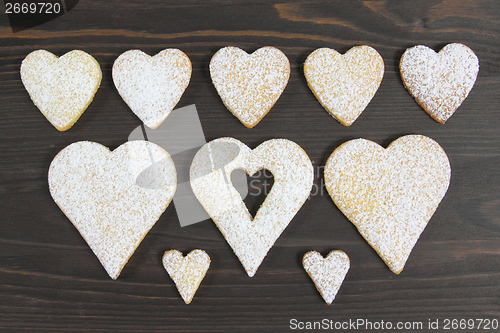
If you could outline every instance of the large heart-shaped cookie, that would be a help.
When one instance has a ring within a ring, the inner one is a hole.
[[[331,304],[335,298],[339,290],[350,267],[350,262],[346,253],[342,251],[336,250],[329,253],[325,259],[318,251],[307,252],[304,256],[302,262],[304,268],[314,283],[317,289],[327,304]]]
[[[76,122],[92,101],[94,96],[100,85],[102,74],[98,63],[91,55],[79,50],[74,50],[65,54],[59,58],[50,52],[43,50],[32,51],[23,61],[20,70],[22,81],[32,100],[41,112],[54,127],[60,131],[64,131],[68,129]]]
[[[301,207],[309,195],[313,182],[313,166],[306,153],[294,142],[283,139],[274,139],[266,141],[253,150],[238,140],[231,138],[221,138],[212,141],[203,146],[194,157],[190,170],[190,182],[195,195],[217,226],[241,262],[250,277],[254,275],[267,253]],[[269,193],[254,217],[250,214],[239,193],[231,183],[231,172],[236,169],[243,169],[247,174],[252,175],[259,170],[266,169],[274,175],[274,183]]]
[[[350,126],[360,115],[372,99],[379,87],[384,73],[384,63],[382,58],[376,50],[369,46],[364,45],[352,48],[343,55],[330,48],[321,48],[316,50],[308,56],[304,64],[304,72],[308,85],[323,107],[334,117],[345,126]]]
[[[71,144],[59,152],[53,160],[49,168],[48,179],[50,192],[55,202],[78,230],[100,261],[111,278],[116,279],[142,240],[170,203],[176,188],[176,172],[175,167],[168,153],[160,147],[147,141],[130,141],[120,146],[112,152],[104,146],[94,142],[82,141]]]
[[[190,304],[194,296],[210,265],[210,258],[206,252],[202,250],[197,249],[192,251],[184,257],[180,251],[176,250],[170,250],[165,252],[162,261],[165,269],[174,282],[181,296],[186,304]]]
[[[336,205],[342,212],[357,228],[360,233],[375,250],[394,273],[400,274],[416,242],[448,189],[451,172],[450,166],[446,153],[436,142],[427,137],[419,135],[409,135],[401,137],[389,145],[386,149],[371,141],[363,139],[351,140],[341,145],[331,154],[325,166],[324,175],[326,188]]]
[[[189,83],[192,70],[191,63],[187,55],[177,49],[165,49],[152,57],[139,50],[130,50],[120,55],[113,64],[112,75],[114,83],[120,95],[130,108],[148,127],[155,129],[164,121],[179,101]]]
[[[250,54],[236,47],[225,47],[216,52],[210,63],[210,74],[214,85],[224,104],[246,127],[251,128],[258,124],[269,111],[278,99],[287,85],[290,74],[290,63],[285,54],[276,48],[272,47],[263,47]]]
[[[437,53],[426,46],[418,45],[406,50],[400,59],[400,71],[403,83],[412,96],[431,117],[443,125],[454,113],[468,95],[475,83],[479,69],[479,62],[477,57],[469,47],[459,43],[447,44]]]

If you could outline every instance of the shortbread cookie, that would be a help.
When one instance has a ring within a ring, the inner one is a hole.
[[[60,131],[64,131],[72,127],[92,101],[94,96],[100,85],[102,74],[98,62],[91,56],[83,51],[74,50],[65,54],[59,58],[50,52],[43,50],[32,51],[23,61],[20,70],[22,81],[32,100],[41,112],[54,127]]]
[[[474,85],[479,71],[479,62],[477,57],[469,47],[459,43],[447,44],[439,53],[425,46],[418,45],[406,50],[400,59],[400,71],[403,83],[409,92],[426,112],[439,123],[444,124],[453,114],[466,98]]]
[[[360,233],[375,250],[394,273],[400,274],[414,246],[448,189],[451,172],[450,166],[446,153],[436,142],[427,137],[419,135],[409,135],[401,137],[389,145],[386,149],[371,141],[363,139],[351,140],[338,147],[327,160],[324,171],[326,189],[339,209],[357,228]]]
[[[210,63],[210,74],[214,85],[224,104],[247,128],[251,128],[258,124],[274,105],[287,85],[290,74],[290,63],[285,54],[276,48],[272,47],[263,47],[250,54],[236,47],[225,47],[216,52]]]
[[[48,176],[49,189],[53,199],[63,212],[78,230],[100,261],[111,278],[116,279],[142,240],[170,203],[176,188],[176,172],[175,167],[168,153],[160,147],[147,141],[130,141],[120,146],[112,152],[104,146],[94,142],[82,141],[71,144],[59,152],[50,165]]]
[[[339,290],[350,267],[350,262],[346,253],[342,251],[336,250],[329,253],[326,258],[316,251],[307,252],[304,256],[302,262],[304,268],[314,283],[326,303],[330,305],[333,301]]]
[[[197,248],[184,257],[180,251],[174,250],[166,251],[163,257],[163,265],[167,272],[174,282],[181,296],[186,304],[190,304],[194,296],[210,265],[210,258],[206,252]]]
[[[304,64],[304,72],[308,85],[323,107],[335,118],[345,126],[350,126],[360,115],[372,99],[379,87],[384,73],[384,63],[382,58],[376,50],[369,46],[364,45],[352,48],[343,55],[332,49],[322,48],[316,50],[308,56]]]
[[[212,141],[203,146],[194,157],[190,170],[190,182],[195,195],[217,226],[251,278],[254,275],[267,253],[301,207],[308,197],[312,187],[314,177],[312,164],[306,153],[294,142],[283,139],[274,139],[266,141],[253,150],[238,140],[231,138],[221,138]],[[274,176],[274,183],[270,191],[254,217],[252,217],[238,192],[231,183],[231,172],[236,169],[243,169],[249,176],[262,169],[268,169]]]
[[[150,128],[155,129],[164,121],[179,101],[190,81],[192,70],[191,63],[187,55],[177,49],[165,49],[152,57],[139,50],[129,50],[119,56],[113,64],[112,75],[114,83],[120,95],[134,113]]]

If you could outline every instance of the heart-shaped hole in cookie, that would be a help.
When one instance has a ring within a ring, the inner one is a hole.
[[[268,169],[260,169],[252,175],[248,175],[243,169],[236,169],[231,174],[231,182],[240,195],[250,214],[253,220],[259,209],[270,192],[274,183],[274,176]]]
[[[233,138],[224,137],[214,140],[203,146],[194,157],[190,169],[190,183],[195,195],[219,229],[241,262],[249,277],[253,276],[270,249],[301,207],[309,195],[312,187],[314,177],[312,164],[308,156],[300,146],[290,140],[282,139],[274,139],[263,142],[258,147],[251,149],[240,141]],[[274,183],[271,190],[253,218],[238,191],[230,184],[232,171],[240,169],[251,175],[263,169],[271,171],[274,177]]]

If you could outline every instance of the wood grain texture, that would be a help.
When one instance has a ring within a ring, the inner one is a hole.
[[[337,321],[362,318],[374,321],[423,321],[448,318],[500,318],[500,119],[500,65],[500,2],[495,0],[357,1],[182,1],[97,1],[82,1],[64,16],[33,29],[12,33],[4,13],[0,19],[0,331],[50,332],[121,331],[195,332],[288,331],[292,317],[304,322],[326,319]],[[127,141],[129,133],[141,123],[120,98],[111,79],[112,62],[125,50],[137,48],[151,54],[172,46],[188,54],[193,64],[192,80],[178,106],[196,104],[207,141],[224,136],[235,137],[253,148],[269,138],[280,137],[296,141],[308,154],[316,167],[322,167],[331,152],[341,143],[360,136],[385,146],[402,134],[423,134],[434,139],[447,151],[452,169],[451,186],[413,251],[401,275],[394,275],[335,206],[323,187],[321,171],[316,175],[317,193],[308,200],[273,247],[253,279],[248,277],[215,225],[209,220],[181,229],[174,206],[170,205],[134,254],[116,282],[111,280],[79,234],[51,199],[46,181],[49,164],[58,151],[74,141],[89,140],[114,148]],[[285,52],[291,63],[291,77],[285,91],[268,115],[254,129],[247,129],[225,108],[210,81],[208,66],[211,56],[220,48],[231,44],[250,52],[269,44]],[[92,103],[72,129],[58,133],[33,105],[21,82],[19,72],[22,59],[34,49],[46,49],[58,55],[80,48],[95,57],[103,71],[103,81]],[[320,47],[330,47],[342,52],[362,43],[374,47],[384,58],[386,71],[380,88],[370,104],[351,127],[340,126],[321,106],[307,86],[301,66],[309,53]],[[406,48],[419,44],[438,49],[452,41],[467,44],[477,55],[481,64],[478,79],[468,98],[445,125],[438,124],[423,111],[403,87],[398,70],[399,59]],[[192,303],[186,307],[162,266],[161,257],[165,250],[176,249],[186,253],[197,247],[206,250],[213,262]],[[325,254],[338,248],[349,254],[352,266],[334,303],[327,307],[301,265],[301,257],[311,249]]]

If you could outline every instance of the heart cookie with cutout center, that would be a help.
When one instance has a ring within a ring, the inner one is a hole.
[[[402,271],[411,251],[448,189],[451,173],[451,169],[446,153],[433,139],[419,135],[406,135],[392,142],[386,149],[371,141],[363,139],[351,140],[338,147],[328,159],[324,170],[325,186],[334,202],[343,214],[355,225],[362,236],[375,250],[394,273],[398,274]]]
[[[65,54],[59,58],[50,52],[43,50],[32,51],[23,61],[20,70],[22,81],[33,102],[50,123],[59,131],[64,131],[72,127],[92,101],[94,96],[100,85],[102,74],[99,64],[93,57],[83,51],[74,50]]]
[[[197,249],[192,251],[184,257],[180,251],[175,250],[165,251],[162,261],[165,269],[174,282],[181,296],[186,304],[190,304],[210,265],[210,258],[206,252],[202,250]]]
[[[316,251],[307,252],[304,256],[302,262],[304,268],[314,283],[326,303],[330,305],[333,301],[339,290],[350,267],[350,262],[346,253],[342,251],[336,250],[329,253],[326,258]]]
[[[294,142],[283,139],[274,139],[266,141],[253,150],[238,140],[231,138],[221,138],[212,141],[203,146],[194,157],[190,170],[190,182],[195,195],[217,226],[251,278],[254,275],[270,249],[309,196],[313,183],[314,176],[312,163],[306,153]],[[251,216],[240,195],[231,182],[231,172],[236,169],[243,169],[247,174],[252,175],[259,170],[266,169],[274,175],[274,183],[269,193],[254,217]]]
[[[332,49],[322,48],[316,50],[308,56],[304,64],[304,72],[308,85],[323,107],[335,118],[345,126],[350,126],[364,110],[378,90],[384,74],[384,62],[379,53],[371,47],[364,45],[352,48],[343,55]]]
[[[437,53],[426,46],[418,45],[406,50],[400,59],[400,70],[402,81],[407,89],[421,107],[435,120],[443,124],[449,119],[466,98],[474,85],[479,71],[479,62],[477,57],[469,47],[459,43],[447,44]]]
[[[276,48],[272,47],[263,47],[250,54],[236,47],[225,47],[216,52],[210,62],[210,74],[214,85],[224,104],[247,128],[251,128],[258,124],[274,105],[286,87],[290,74],[290,63],[285,54]]]
[[[159,218],[169,204],[175,192],[177,183],[175,166],[168,153],[160,147],[147,141],[130,141],[120,146],[112,152],[107,147],[94,142],[82,141],[71,144],[59,152],[50,164],[48,179],[51,196],[63,212],[74,225],[96,255],[111,278],[116,279],[142,240]]]
[[[130,50],[122,54],[115,60],[112,70],[113,81],[120,95],[133,112],[150,128],[155,129],[165,120],[181,98],[190,81],[192,70],[191,63],[187,55],[177,49],[165,49],[152,57],[139,50]]]

